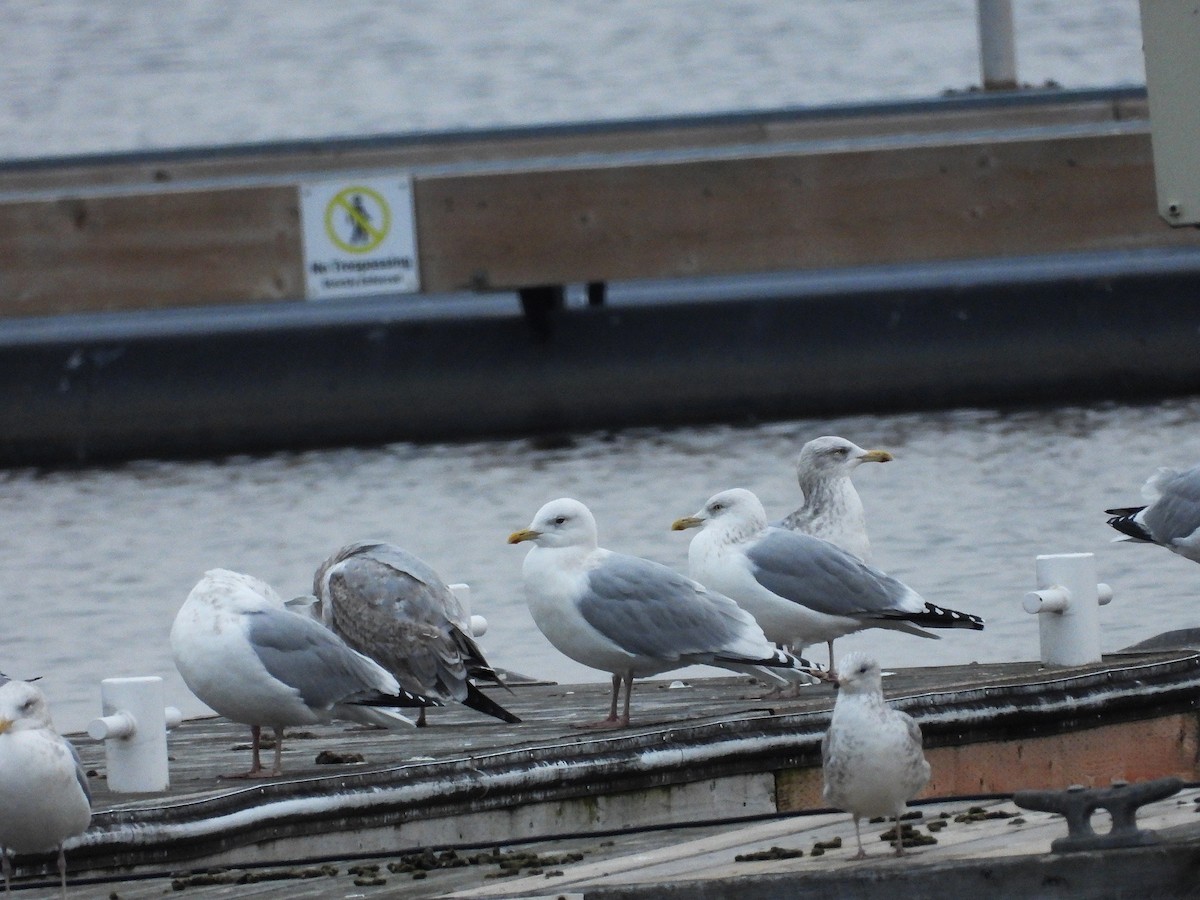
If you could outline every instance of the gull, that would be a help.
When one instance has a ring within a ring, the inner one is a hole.
[[[414,723],[387,707],[423,707],[439,701],[402,690],[395,678],[375,662],[348,647],[343,640],[315,619],[289,610],[271,587],[253,576],[215,568],[206,573],[188,595],[171,628],[170,641],[175,664],[188,688],[205,704],[232,721],[252,726],[252,765],[248,772],[227,776],[237,778],[267,777],[281,774],[284,726],[321,723],[336,718],[393,728]],[[276,739],[273,769],[266,771],[260,761],[261,726],[273,727]]]
[[[389,543],[362,541],[345,546],[319,566],[314,578],[314,594],[318,597],[322,619],[352,647],[379,663],[407,690],[445,702],[453,700],[510,724],[522,721],[482,692],[472,680],[485,680],[503,686],[504,682],[489,664],[472,636],[471,621],[461,601],[430,566],[409,552]],[[424,725],[423,714],[417,725]]]
[[[66,865],[63,843],[66,838],[83,834],[91,819],[90,794],[86,777],[73,746],[55,731],[43,693],[33,683],[5,678],[0,684],[0,857],[7,896],[11,891],[12,865],[8,853],[32,853],[56,850],[62,896],[66,898]]]
[[[536,626],[560,652],[583,665],[612,674],[612,697],[609,717],[587,728],[620,728],[629,726],[632,680],[695,664],[706,664],[755,675],[782,685],[813,680],[802,668],[806,664],[770,644],[752,617],[731,600],[656,562],[599,548],[596,522],[590,510],[580,501],[563,497],[543,505],[527,528],[512,533],[507,543],[534,542],[521,567],[529,608]],[[623,713],[617,715],[621,683],[625,685]]]
[[[885,450],[865,450],[847,439],[834,436],[822,436],[807,442],[801,450],[797,463],[797,476],[804,500],[804,504],[779,522],[784,528],[822,538],[842,548],[865,562],[870,562],[870,545],[867,533],[863,504],[851,480],[854,470],[864,462],[889,462],[894,457]]]
[[[937,638],[923,628],[983,628],[983,620],[977,616],[942,608],[924,600],[912,589],[828,541],[768,524],[762,504],[751,491],[733,488],[712,496],[698,513],[675,520],[672,530],[702,528],[689,544],[689,575],[703,584],[730,597],[754,616],[770,641],[798,648],[822,641],[828,645],[830,668],[833,672],[833,641],[838,637],[875,626],[929,638]]]
[[[1195,562],[1200,562],[1200,464],[1184,471],[1168,468],[1160,468],[1148,479],[1142,489],[1142,497],[1148,501],[1146,506],[1110,509],[1105,511],[1112,516],[1107,523],[1126,536],[1117,540],[1154,543]]]
[[[890,815],[896,818],[895,855],[903,855],[900,818],[906,803],[927,785],[932,771],[923,754],[921,733],[918,725],[907,713],[888,707],[883,699],[880,666],[875,660],[865,654],[852,652],[842,659],[835,679],[838,692],[829,728],[821,742],[825,801],[852,814],[858,847],[855,859],[865,858],[860,829],[860,818]]]

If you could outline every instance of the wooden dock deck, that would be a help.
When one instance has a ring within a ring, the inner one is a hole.
[[[1157,847],[1063,855],[1048,853],[1051,842],[1067,833],[1061,816],[1018,809],[1009,800],[929,800],[912,804],[906,825],[931,844],[910,848],[906,860],[895,859],[881,838],[887,825],[876,823],[863,826],[868,859],[855,861],[853,831],[845,814],[825,812],[747,823],[693,825],[544,840],[506,847],[384,854],[368,858],[322,860],[262,866],[179,871],[137,879],[75,880],[69,896],[148,900],[169,894],[200,900],[234,897],[261,900],[305,900],[309,898],[455,898],[461,900],[543,897],[577,900],[666,900],[690,898],[750,900],[860,898],[900,889],[907,898],[963,896],[974,888],[990,898],[1133,896],[1187,896],[1190,872],[1200,854],[1200,789],[1192,788],[1142,809],[1138,827],[1157,832],[1164,842]],[[57,888],[34,887],[17,895],[32,900],[58,898]],[[1101,813],[1096,827],[1107,827]]]
[[[159,895],[173,881],[200,896],[433,896],[494,885],[505,861],[504,891],[525,873],[521,895],[537,894],[529,878],[553,893],[567,883],[591,884],[603,869],[659,879],[670,875],[629,854],[648,853],[666,867],[665,847],[710,840],[715,867],[741,871],[728,852],[734,847],[765,849],[785,839],[804,845],[805,860],[775,859],[783,868],[844,865],[845,851],[814,860],[808,852],[815,841],[854,839],[845,815],[821,815],[819,745],[834,698],[829,686],[812,687],[795,700],[764,700],[761,688],[744,678],[641,682],[634,694],[634,728],[616,733],[583,732],[571,726],[600,717],[607,708],[607,685],[518,684],[503,702],[525,721],[509,727],[462,708],[432,711],[430,728],[391,734],[338,724],[290,732],[285,739],[284,777],[259,782],[221,781],[217,775],[246,768],[248,730],[216,718],[189,721],[170,736],[172,789],[163,795],[114,795],[105,788],[103,748],[85,739],[77,743],[93,781],[95,815],[90,831],[67,848],[72,877],[124,897]],[[1199,740],[1195,707],[1200,678],[1200,654],[1185,650],[1116,656],[1094,666],[1048,671],[1033,663],[904,670],[884,680],[889,697],[921,721],[934,776],[925,797],[1003,796],[1017,789],[1144,780],[1169,775],[1196,781]],[[20,859],[22,876],[42,885],[49,860]],[[1054,830],[1045,816],[1046,830],[1018,853],[1043,853]],[[918,860],[947,865],[956,858],[939,845]],[[926,817],[976,804],[958,799],[940,802]],[[678,876],[710,870],[696,861],[672,863]],[[231,880],[262,878],[265,871],[282,880],[230,885]],[[351,874],[360,865],[379,865],[375,875]],[[1172,826],[1195,818],[1187,815],[1168,817]],[[775,871],[757,863],[746,872]],[[536,857],[505,856],[530,850]]]

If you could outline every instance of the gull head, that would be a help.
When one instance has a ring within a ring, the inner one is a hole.
[[[841,692],[859,695],[882,694],[882,678],[880,665],[874,658],[864,653],[855,651],[848,654],[839,661],[837,668],[836,684]]]
[[[757,496],[747,489],[736,488],[721,492],[711,497],[699,511],[692,515],[675,520],[670,530],[679,531],[694,527],[710,528],[736,539],[748,537],[758,533],[767,527],[766,513]]]
[[[0,734],[26,729],[53,728],[52,722],[44,695],[38,688],[27,682],[11,679],[0,686]]]
[[[538,547],[549,548],[574,547],[596,548],[597,543],[597,527],[593,515],[583,503],[569,498],[562,498],[549,502],[540,508],[527,528],[512,533],[507,540],[510,545],[532,540]]]
[[[797,461],[797,473],[802,483],[810,478],[831,477],[840,474],[848,475],[860,464],[866,462],[888,462],[895,458],[888,451],[879,449],[865,450],[851,441],[837,436],[822,436],[807,442],[802,448]]]

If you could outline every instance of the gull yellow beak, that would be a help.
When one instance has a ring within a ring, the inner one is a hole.
[[[885,450],[877,449],[872,449],[864,454],[861,461],[870,462],[886,462],[891,461],[895,458],[891,453]]]
[[[525,541],[532,541],[541,536],[541,533],[532,529],[525,529],[514,532],[507,539],[507,544],[516,544]]]
[[[674,521],[671,526],[671,531],[680,531],[695,527],[699,527],[704,524],[704,520],[693,516],[685,516]]]
[[[0,734],[7,733],[15,722],[12,719],[0,718]]]

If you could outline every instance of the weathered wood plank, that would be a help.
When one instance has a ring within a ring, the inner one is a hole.
[[[863,837],[869,858],[855,862],[853,829],[845,813],[821,814],[764,822],[677,828],[600,837],[547,840],[485,853],[457,851],[458,865],[435,865],[418,874],[406,869],[402,853],[385,854],[369,859],[335,859],[317,876],[315,865],[301,863],[193,874],[185,871],[135,881],[118,876],[106,888],[125,900],[160,897],[172,889],[189,898],[300,898],[333,896],[426,898],[445,897],[476,900],[521,896],[621,898],[696,897],[877,897],[880,883],[911,879],[904,891],[917,897],[947,892],[946,887],[984,879],[990,891],[1029,897],[1046,884],[1074,888],[1080,897],[1097,895],[1080,884],[1146,884],[1170,891],[1174,874],[1166,868],[1162,852],[1138,860],[1139,849],[1090,854],[1047,854],[1051,841],[1067,833],[1060,816],[1021,810],[1007,800],[950,801],[914,805],[908,827],[937,841],[910,850],[907,859],[895,859],[880,838],[884,824],[864,824]],[[1138,817],[1139,827],[1156,831],[1167,841],[1164,851],[1176,854],[1175,866],[1185,871],[1195,847],[1195,789],[1143,808]],[[1125,867],[1086,877],[1082,874],[1115,859]],[[22,892],[21,897],[57,898],[57,888]],[[991,819],[965,815],[972,809],[983,810]],[[1042,872],[1047,865],[1058,865],[1059,872]],[[238,884],[238,877],[265,879]],[[85,890],[73,885],[72,896]]]
[[[0,204],[0,315],[33,315],[279,300],[301,296],[303,289],[296,190],[290,187],[260,187],[239,189],[174,191]]]
[[[1159,246],[1200,245],[1196,231],[1172,231],[1156,217],[1149,135],[1121,134],[1042,140],[1015,140],[814,154],[800,153],[683,162],[422,178],[416,185],[422,274],[429,289],[510,288],[533,284],[692,276]]]
[[[1200,231],[1170,229],[1156,216],[1149,134],[1139,131],[1063,137],[989,137],[926,145],[871,144],[829,153],[794,147],[782,152],[701,156],[637,163],[559,161],[519,170],[417,176],[414,191],[423,290],[515,289],[541,284],[718,275],[1074,252],[1200,245]],[[296,187],[274,186],[147,190],[136,193],[0,203],[0,316],[300,299],[303,293],[302,249]]]

